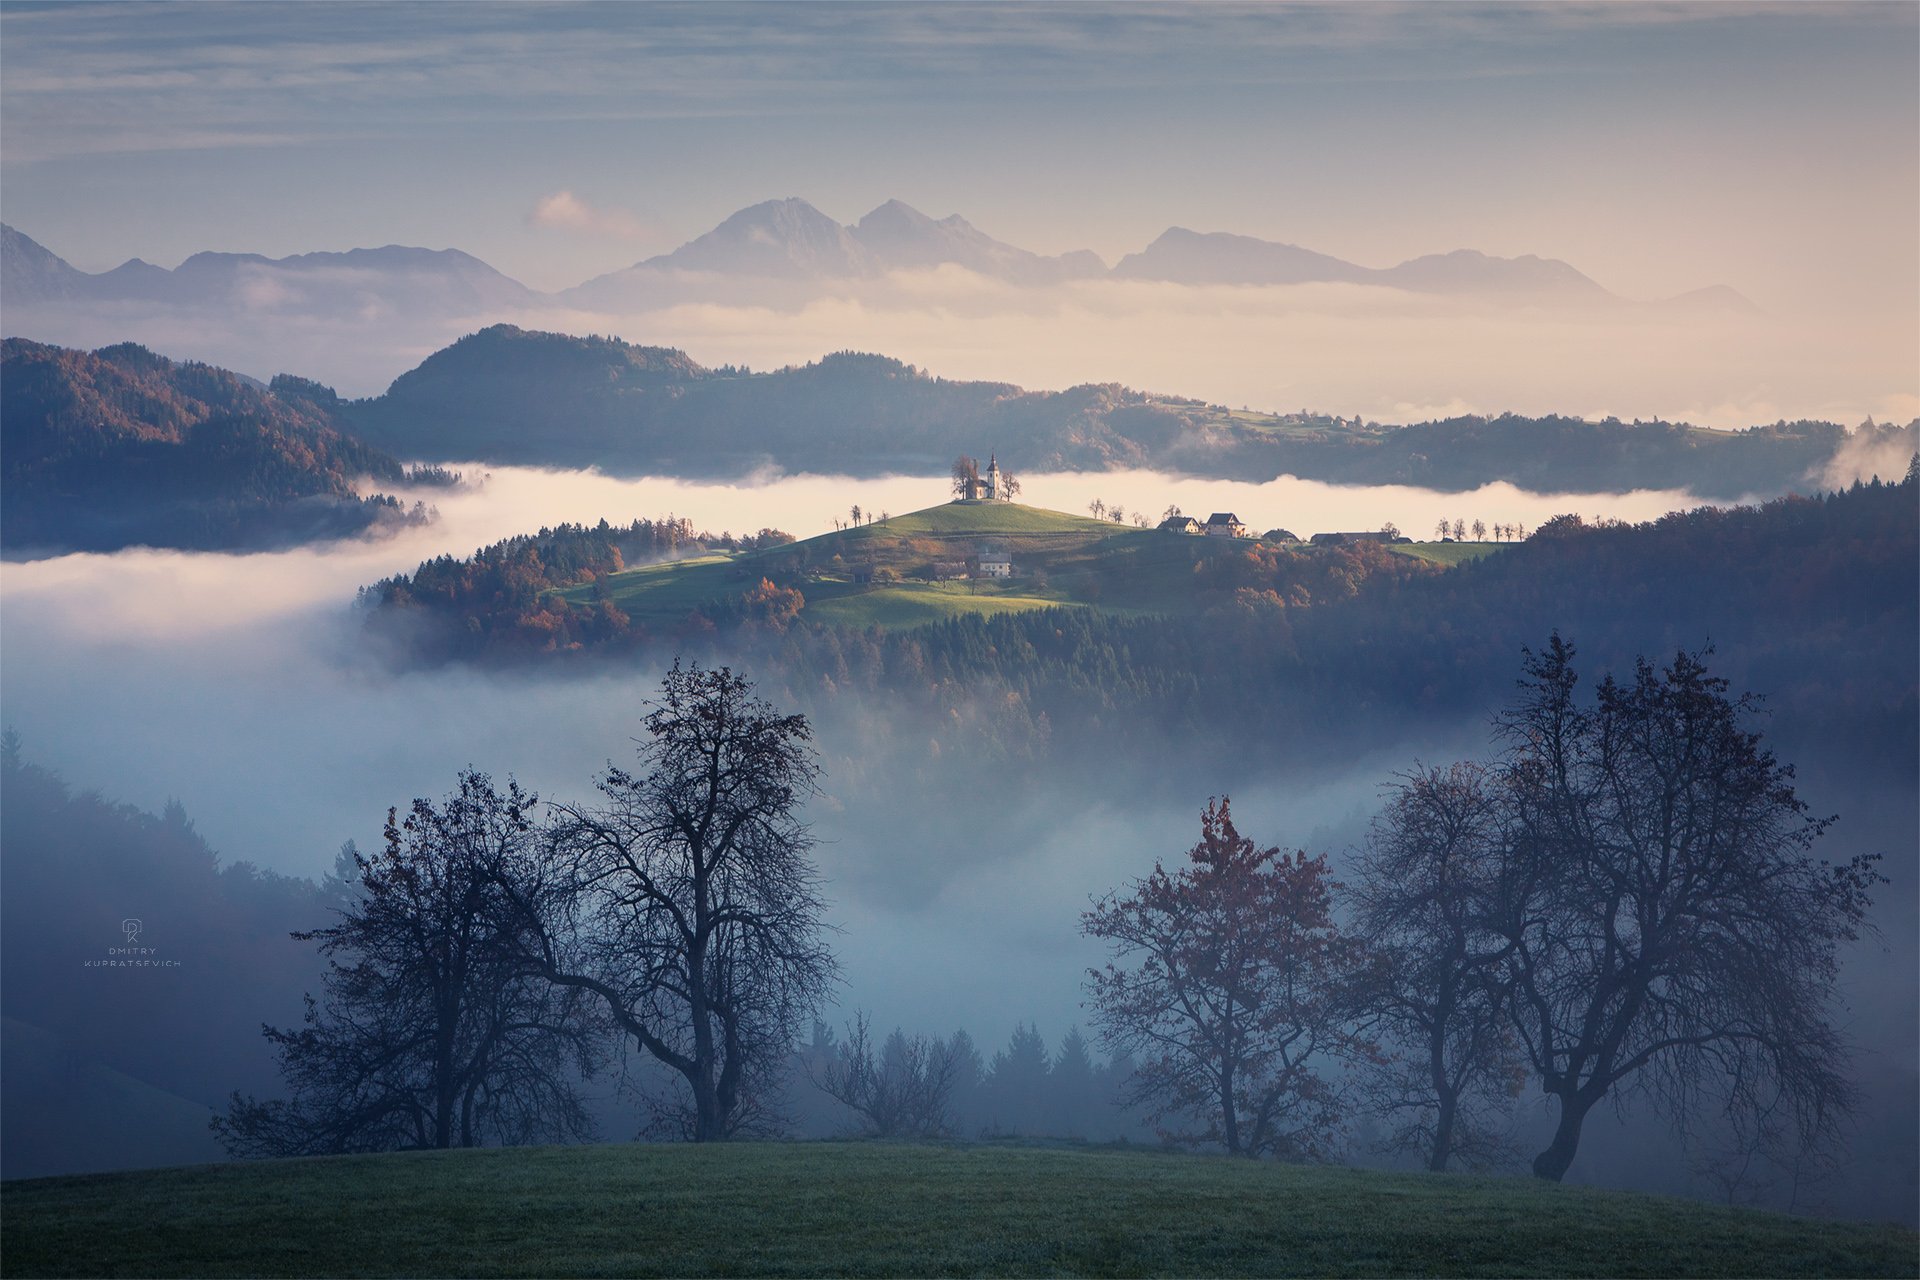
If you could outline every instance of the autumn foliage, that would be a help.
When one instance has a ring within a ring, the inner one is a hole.
[[[1109,895],[1083,915],[1082,932],[1112,944],[1114,960],[1089,974],[1089,992],[1096,1022],[1108,1046],[1140,1059],[1133,1085],[1135,1100],[1147,1105],[1167,1138],[1195,1144],[1219,1143],[1231,1154],[1302,1159],[1325,1157],[1336,1144],[1344,1108],[1336,1078],[1322,1071],[1373,1050],[1349,1028],[1349,983],[1364,963],[1357,943],[1340,932],[1331,913],[1336,886],[1325,859],[1259,845],[1237,832],[1224,796],[1208,806],[1187,866],[1171,872],[1160,865],[1127,896]]]

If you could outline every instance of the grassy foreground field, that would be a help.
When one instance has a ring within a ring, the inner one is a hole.
[[[1241,1275],[1912,1276],[1920,1265],[1920,1239],[1902,1228],[1809,1220],[1654,1197],[1503,1180],[1259,1164],[1134,1150],[833,1143],[487,1150],[239,1164],[9,1183],[0,1197],[0,1269],[7,1275]]]

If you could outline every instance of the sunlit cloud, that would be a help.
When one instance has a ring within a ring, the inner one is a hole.
[[[562,189],[539,199],[528,217],[529,226],[616,239],[634,240],[646,237],[649,231],[634,215],[624,209],[596,207],[569,190]]]

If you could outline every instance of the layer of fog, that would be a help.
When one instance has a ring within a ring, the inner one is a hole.
[[[354,587],[442,552],[464,555],[483,542],[558,521],[682,514],[704,528],[821,530],[852,504],[899,513],[943,498],[941,477],[789,477],[736,487],[501,468],[471,469],[478,485],[436,497],[442,521],[384,542],[237,556],[136,551],[0,566],[0,707],[30,760],[60,770],[72,783],[154,811],[176,797],[222,856],[312,877],[328,870],[343,839],[376,848],[387,807],[446,793],[464,765],[512,775],[549,798],[589,799],[595,772],[627,757],[660,671],[654,663],[566,672],[389,671],[358,646],[360,619],[348,605]],[[1080,1004],[1084,971],[1104,957],[1077,930],[1090,896],[1122,886],[1191,846],[1208,793],[1230,789],[1242,827],[1259,839],[1331,854],[1340,866],[1378,806],[1379,787],[1418,758],[1437,762],[1486,753],[1485,718],[1410,727],[1401,740],[1293,777],[1231,771],[1145,791],[1067,785],[1045,770],[1017,779],[955,767],[933,791],[853,798],[831,766],[811,812],[845,980],[842,1011],[866,1008],[879,1026],[938,1032],[964,1026],[990,1054],[1020,1021],[1036,1022],[1051,1044],[1087,1016]],[[1536,497],[1500,485],[1466,496],[1305,484],[1231,485],[1140,473],[1026,476],[1026,500],[1078,511],[1093,496],[1155,513],[1172,501],[1191,511],[1234,510],[1257,527],[1369,528],[1389,519],[1420,535],[1441,517],[1536,524],[1558,511],[1644,519],[1692,502],[1681,493]],[[1852,951],[1846,973],[1851,1031],[1876,1049],[1861,1065],[1883,1080],[1913,1067],[1912,800],[1822,786],[1807,797],[1821,813],[1841,809],[1846,848],[1886,847],[1905,860],[1879,914],[1887,934]],[[1597,1126],[1576,1177],[1648,1185],[1643,1140]],[[828,762],[869,756],[856,710],[821,714],[818,746]]]
[[[1043,288],[1014,287],[947,266],[870,281],[788,285],[667,276],[614,310],[577,310],[558,305],[461,315],[400,310],[379,294],[347,309],[307,310],[274,295],[236,295],[227,306],[185,311],[126,304],[92,309],[46,304],[11,309],[8,333],[80,347],[137,339],[171,356],[207,360],[260,378],[287,371],[326,381],[348,395],[370,395],[461,334],[495,321],[679,347],[704,363],[778,367],[848,348],[893,355],[950,378],[1008,381],[1039,390],[1102,381],[1255,409],[1323,411],[1400,423],[1470,411],[1676,419],[1725,429],[1799,417],[1906,419],[1920,414],[1920,315],[1788,312],[1758,314],[1706,305],[1617,303],[1578,307],[1415,294],[1380,287],[1338,284],[1238,287],[1100,280]]]
[[[584,797],[595,771],[626,752],[658,672],[648,669],[551,678],[461,670],[397,673],[375,663],[357,644],[361,619],[349,605],[356,588],[445,552],[465,556],[484,543],[559,522],[682,514],[702,529],[782,527],[805,537],[829,528],[851,505],[898,514],[944,500],[944,478],[796,476],[737,486],[468,465],[469,486],[435,494],[439,522],[389,539],[243,556],[140,550],[5,565],[0,574],[0,702],[33,759],[62,771],[72,782],[152,810],[177,797],[224,855],[295,874],[322,874],[345,838],[374,847],[387,806],[445,792],[463,765],[510,773],[549,796]],[[927,874],[914,851],[930,844],[914,828],[949,798],[964,814],[972,798],[903,797],[895,833],[889,816],[837,814],[822,805],[823,855],[849,928],[845,950],[861,1001],[889,1005],[872,980],[919,971],[928,981],[962,956],[994,956],[1010,986],[1044,971],[1059,978],[1028,1014],[1057,1025],[1071,1014],[1079,964],[1038,963],[1069,943],[1086,895],[1140,871],[1142,851],[1179,850],[1204,795],[1170,813],[1095,812],[1070,833],[1037,797],[1033,816],[1000,797],[978,829],[976,862],[1024,885]],[[1561,510],[1642,519],[1692,503],[1682,492],[1539,497],[1502,485],[1459,496],[1402,488],[1350,489],[1286,479],[1256,486],[1136,473],[1026,476],[1024,501],[1079,512],[1093,497],[1156,514],[1171,502],[1191,511],[1234,510],[1257,528],[1374,528],[1389,520],[1421,533],[1442,517],[1536,524]],[[1385,761],[1360,773],[1311,827],[1364,807],[1357,798],[1395,766]],[[950,1012],[962,1020],[1001,1004],[965,997]],[[822,738],[827,754],[859,755],[858,743]],[[1002,989],[970,978],[966,992]]]

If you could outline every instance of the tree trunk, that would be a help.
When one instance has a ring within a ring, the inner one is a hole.
[[[725,1139],[725,1117],[710,1075],[692,1081],[695,1104],[695,1122],[693,1138],[695,1142],[719,1142]]]
[[[1430,1085],[1438,1102],[1433,1143],[1428,1164],[1429,1171],[1444,1172],[1450,1158],[1457,1115],[1460,1091],[1449,1078],[1447,1067],[1447,1024],[1456,1006],[1453,981],[1450,977],[1443,980],[1439,995],[1440,1009],[1431,1026],[1428,1041],[1428,1068]]]
[[[1219,1085],[1221,1092],[1222,1114],[1222,1135],[1229,1155],[1236,1155],[1242,1153],[1238,1129],[1238,1120],[1234,1096],[1233,1073],[1230,1065],[1221,1074]]]
[[[1559,1094],[1560,1112],[1555,1134],[1549,1146],[1534,1159],[1532,1166],[1535,1177],[1560,1182],[1574,1159],[1585,1117],[1597,1100],[1597,1096],[1588,1099],[1579,1093]]]
[[[1439,1104],[1437,1110],[1433,1144],[1428,1165],[1431,1172],[1445,1172],[1450,1158],[1458,1104],[1457,1092],[1441,1088],[1438,1093]]]

